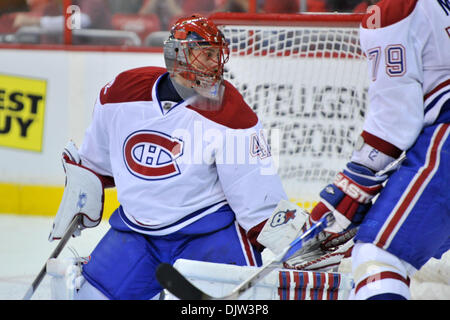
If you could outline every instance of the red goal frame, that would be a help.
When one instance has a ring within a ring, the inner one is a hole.
[[[347,28],[358,29],[365,14],[361,13],[307,13],[283,14],[245,13],[217,12],[210,15],[209,17],[213,22],[219,26],[253,26],[258,27],[262,26],[287,27],[299,27],[328,28]],[[307,53],[303,54],[289,49],[284,50],[276,53],[277,56],[289,56],[294,53],[301,57],[345,58],[352,59],[360,55],[350,52],[330,53],[325,50],[316,50],[312,53]],[[266,50],[259,53],[254,53],[251,47],[252,42],[250,40],[249,49],[245,52],[240,52],[239,55],[267,56],[269,54],[273,54],[273,52]]]
[[[250,13],[238,13],[218,12],[210,15],[209,18],[213,20],[218,25],[255,25],[290,26],[310,26],[359,27],[360,24],[365,14],[361,13],[309,13],[287,14],[272,14]]]

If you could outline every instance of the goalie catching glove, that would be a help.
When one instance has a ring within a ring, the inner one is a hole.
[[[82,229],[95,227],[100,223],[103,211],[104,187],[101,177],[89,169],[81,165],[81,160],[78,154],[77,148],[73,142],[69,141],[62,154],[62,162],[66,177],[65,187],[62,199],[54,221],[52,229],[49,236],[49,241],[62,238],[73,219],[79,215],[83,216],[81,224],[72,236],[79,236]]]
[[[334,183],[329,185],[322,190],[320,194],[321,200],[313,209],[310,216],[310,222],[314,223],[326,214],[331,212],[335,218],[335,222],[325,231],[335,234],[341,234],[355,226],[359,225],[372,205],[371,200],[381,191],[383,182],[388,178],[387,174],[377,176],[371,169],[353,162],[349,162],[343,171],[337,175]]]

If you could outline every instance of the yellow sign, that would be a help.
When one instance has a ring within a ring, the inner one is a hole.
[[[27,78],[0,74],[0,146],[9,147],[40,152],[42,148],[44,121],[46,94],[46,80]]]

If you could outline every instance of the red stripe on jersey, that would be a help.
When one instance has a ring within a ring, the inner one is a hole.
[[[260,252],[262,252],[263,251],[265,247],[257,241],[257,237],[258,237],[261,231],[265,225],[268,219],[265,220],[253,227],[247,232],[247,236],[251,244]]]
[[[401,154],[402,150],[398,148],[394,145],[366,131],[362,131],[361,135],[366,143],[379,151],[380,151],[385,154],[394,158],[398,158]]]
[[[439,147],[450,125],[448,124],[441,125],[432,141],[427,157],[428,157],[428,162],[421,172],[418,174],[407,189],[407,192],[396,209],[394,209],[382,230],[375,243],[378,247],[383,248],[391,236],[401,220],[405,219],[405,214],[407,217],[409,207],[414,199],[420,195],[419,191],[423,186],[439,163],[439,157],[438,155]]]
[[[238,226],[238,228],[240,235],[242,244],[244,248],[244,253],[246,256],[248,260],[248,262],[250,266],[256,266],[256,264],[253,256],[253,252],[249,241],[246,234],[245,230],[240,226]]]
[[[450,85],[450,79],[447,80],[443,82],[438,85],[424,96],[424,100],[428,99],[429,97],[438,91],[445,87]]]
[[[158,67],[141,67],[122,72],[115,79],[105,86],[102,89],[100,93],[100,101],[102,104],[113,103],[118,103],[138,101],[152,101],[152,89],[154,84],[159,77],[167,71],[166,69]]]
[[[369,276],[358,283],[358,284],[355,289],[355,294],[362,288],[367,285],[376,281],[387,279],[397,280],[402,282],[409,286],[410,282],[409,278],[406,279],[401,275],[397,273],[389,271],[384,271],[386,272],[382,272]]]
[[[382,0],[375,5],[381,10],[375,11],[370,10],[362,19],[362,28],[370,29],[386,27],[400,21],[409,16],[414,9],[417,3],[417,0]],[[379,19],[380,21],[380,25],[373,25],[374,16],[378,11],[380,14]]]

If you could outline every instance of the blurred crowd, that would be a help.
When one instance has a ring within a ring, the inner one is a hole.
[[[142,40],[152,32],[169,30],[170,26],[180,17],[193,13],[201,13],[207,15],[216,12],[241,12],[274,13],[323,12],[346,12],[363,13],[376,0],[256,0],[256,7],[250,8],[250,0],[71,0],[72,4],[79,7],[78,26],[84,29],[106,29],[132,31],[136,33]],[[1,0],[0,5],[0,34],[12,34],[23,27],[35,26],[44,30],[55,31],[62,30],[65,21],[63,0]]]

